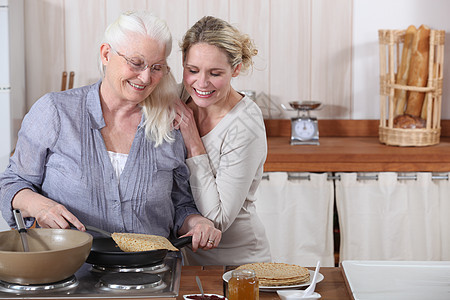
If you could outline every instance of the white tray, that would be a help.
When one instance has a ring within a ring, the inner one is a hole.
[[[342,261],[342,265],[346,277],[355,300],[389,299],[404,300],[422,300],[426,299],[439,300],[446,300],[450,299],[450,261],[349,261]]]

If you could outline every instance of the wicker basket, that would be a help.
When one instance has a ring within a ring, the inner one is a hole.
[[[379,30],[380,56],[380,115],[379,138],[380,142],[388,145],[399,146],[426,146],[438,144],[440,140],[441,124],[440,126],[441,113],[443,70],[445,30],[431,30],[430,35],[429,67],[427,87],[419,87],[395,84],[397,70],[400,65],[400,58],[406,30]],[[426,127],[422,129],[410,129],[394,128],[395,109],[394,94],[396,89],[400,89],[410,91],[425,92],[425,98],[424,105],[427,105],[426,122]]]

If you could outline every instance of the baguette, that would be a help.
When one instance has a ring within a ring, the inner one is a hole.
[[[405,34],[402,53],[400,65],[398,69],[397,74],[396,83],[400,85],[407,85],[408,81],[408,76],[409,72],[411,55],[412,49],[412,43],[417,30],[414,25],[410,25],[407,29]],[[395,111],[395,115],[402,115],[405,110],[407,91],[400,89],[396,89],[395,92],[394,99],[396,107]]]
[[[412,50],[410,66],[408,78],[408,86],[424,87],[427,84],[428,74],[429,40],[430,32],[430,28],[424,25],[421,25],[418,30],[414,38],[412,46]],[[419,117],[421,114],[425,93],[423,92],[410,91],[408,94],[407,103],[405,114]]]
[[[428,107],[428,105],[429,97],[425,96],[424,102],[422,107],[421,116],[422,119],[427,119]],[[434,63],[433,68],[433,73],[431,74],[437,74],[437,70],[438,66],[437,63]]]

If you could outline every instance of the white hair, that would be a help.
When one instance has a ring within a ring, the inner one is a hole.
[[[173,121],[175,116],[174,101],[177,96],[177,92],[176,81],[171,73],[163,77],[152,92],[143,102],[143,113],[145,117],[145,131],[147,138],[155,142],[156,147],[165,141],[172,142],[173,138],[172,132],[173,128]],[[171,52],[172,46],[172,37],[169,29],[165,21],[148,12],[144,11],[135,12],[134,11],[124,13],[114,22],[108,26],[104,34],[102,43],[106,43],[115,49],[126,44],[130,34],[136,33],[145,35],[165,45],[165,57],[167,58]],[[105,67],[100,60],[100,69],[103,77],[105,74]]]

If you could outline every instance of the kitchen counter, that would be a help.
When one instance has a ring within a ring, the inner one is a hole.
[[[214,293],[223,295],[223,286],[222,275],[228,269],[221,266],[183,266],[182,272],[179,295],[177,299],[183,299],[182,295],[197,293],[200,293],[196,283],[195,276],[200,276],[205,293]],[[337,300],[348,300],[352,298],[348,291],[342,271],[341,267],[320,267],[320,273],[324,275],[324,280],[317,284],[316,291],[321,294],[322,299]],[[260,292],[260,300],[267,299],[280,299],[277,293],[265,292]],[[313,270],[316,268],[311,268],[309,269]]]
[[[233,267],[229,268],[222,266],[183,266],[182,269],[179,292],[179,296],[175,298],[166,297],[148,298],[139,298],[144,300],[161,299],[170,300],[172,299],[183,300],[183,295],[200,293],[197,285],[195,276],[199,276],[205,293],[213,293],[223,295],[223,284],[222,275],[228,270],[233,269]],[[324,277],[324,279],[316,285],[315,291],[321,294],[322,299],[337,300],[351,300],[352,298],[347,289],[347,285],[341,267],[321,267],[320,272]],[[276,292],[260,292],[260,300],[269,299],[280,299]],[[134,297],[128,297],[124,296],[123,298],[113,298],[118,300],[137,299]],[[63,300],[68,298],[50,298],[53,300]],[[81,298],[81,300],[95,299],[93,298]],[[316,268],[311,268],[309,269],[313,270]],[[75,300],[75,298],[69,298],[71,299]],[[41,296],[39,299],[43,299]],[[38,298],[30,298],[34,299]]]
[[[449,131],[450,121],[442,121],[441,137],[439,145],[420,147],[404,147],[390,146],[380,143],[378,137],[378,120],[319,120],[320,145],[290,145],[290,120],[265,120],[268,139],[268,154],[264,168],[264,172],[446,172],[450,171],[450,136]]]

